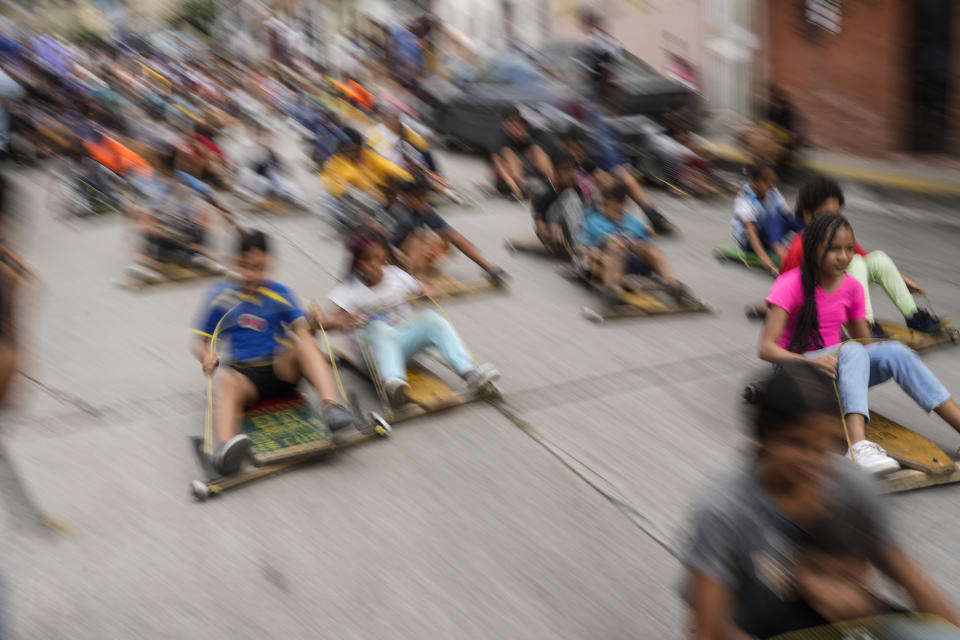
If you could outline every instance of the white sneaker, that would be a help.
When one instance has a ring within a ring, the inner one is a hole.
[[[144,265],[135,264],[127,268],[126,275],[130,278],[137,281],[149,283],[153,283],[160,282],[164,278],[163,274],[156,270]]]
[[[472,392],[476,392],[487,384],[496,380],[500,377],[500,373],[490,364],[481,364],[474,370],[466,374],[465,379],[469,388]]]
[[[384,389],[388,399],[394,408],[400,408],[411,402],[408,393],[410,389],[409,383],[405,380],[398,378],[393,378],[384,382]]]
[[[848,458],[852,457],[859,466],[871,474],[885,474],[899,469],[900,465],[893,459],[886,455],[885,450],[876,443],[867,440],[863,440],[853,444],[847,455]]]
[[[196,254],[191,257],[190,262],[191,266],[198,270],[211,272],[220,276],[228,270],[225,267],[216,261],[202,254]]]

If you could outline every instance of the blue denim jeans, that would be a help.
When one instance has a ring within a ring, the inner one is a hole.
[[[381,380],[386,381],[393,379],[406,380],[406,366],[418,353],[431,346],[437,349],[448,365],[458,374],[462,376],[474,370],[475,366],[450,323],[434,310],[423,310],[404,324],[392,326],[381,320],[374,320],[363,330],[363,336],[370,345]]]
[[[928,413],[951,398],[950,393],[920,359],[916,352],[895,341],[883,341],[866,345],[856,342],[849,342],[804,354],[808,359],[824,354],[836,354],[838,358],[838,372],[837,385],[844,415],[859,414],[869,419],[868,388],[893,378],[905,393]]]

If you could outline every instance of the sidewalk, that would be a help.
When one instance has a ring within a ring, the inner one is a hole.
[[[905,155],[901,160],[865,158],[848,154],[818,149],[804,148],[794,166],[802,170],[857,182],[873,186],[948,196],[960,196],[960,158],[935,157],[928,161]],[[720,161],[727,164],[743,166],[749,162],[748,156],[733,145],[729,139],[716,139],[711,141],[715,145]]]

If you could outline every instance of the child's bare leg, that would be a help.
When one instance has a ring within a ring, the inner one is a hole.
[[[628,190],[629,196],[639,206],[644,209],[649,207],[650,203],[643,190],[633,173],[623,166],[617,166],[612,171],[614,176],[624,183]]]
[[[956,430],[960,433],[960,408],[954,400],[951,398],[935,409],[936,414],[940,417]]]
[[[239,432],[241,416],[245,407],[256,400],[257,392],[251,381],[244,375],[230,368],[220,368],[216,374],[214,397],[214,417],[213,421],[215,442],[226,442]]]
[[[677,284],[677,280],[671,269],[663,252],[657,247],[650,243],[641,243],[634,249],[638,257],[649,265],[653,271],[669,284]]]
[[[549,231],[548,224],[542,219],[535,218],[534,223],[536,235],[543,241],[548,241],[551,237]]]
[[[282,380],[296,384],[302,377],[307,379],[325,406],[338,405],[342,402],[338,397],[329,366],[311,335],[305,337],[298,336],[294,338],[294,348],[276,358],[273,365],[275,374]]]
[[[852,444],[866,439],[865,432],[865,417],[858,413],[852,413],[845,416],[846,425],[850,443]]]
[[[626,260],[628,256],[628,251],[619,243],[610,241],[601,253],[601,263],[603,271],[603,283],[606,288],[613,291],[618,291],[622,290],[622,283]]]
[[[514,182],[521,187],[525,184],[525,175],[522,162],[519,156],[510,149],[505,149],[502,154],[505,169]]]
[[[552,243],[559,247],[564,247],[564,238],[561,226],[555,223],[548,223],[548,235],[547,237],[551,239]]]

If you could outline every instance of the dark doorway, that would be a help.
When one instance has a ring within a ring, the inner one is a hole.
[[[913,0],[912,5],[912,29],[909,56],[910,117],[907,146],[911,151],[926,152],[944,152],[948,150],[950,120],[948,116],[952,93],[956,89],[952,80],[952,72],[955,62],[953,54],[954,22],[953,16],[956,4],[953,0]]]

